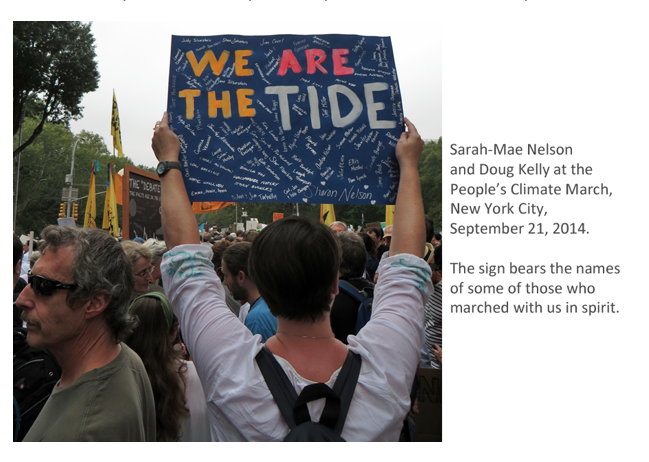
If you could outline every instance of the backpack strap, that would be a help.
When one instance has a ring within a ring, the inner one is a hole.
[[[360,372],[362,361],[362,357],[358,354],[348,350],[348,355],[344,364],[334,384],[333,390],[336,395],[340,397],[340,411],[337,423],[334,429],[338,434],[341,434],[346,418],[355,390]],[[327,405],[324,406],[326,411]]]
[[[349,351],[346,359],[332,389],[323,383],[311,384],[304,388],[299,396],[280,365],[269,350],[264,346],[256,357],[259,368],[290,430],[304,422],[312,421],[306,404],[317,399],[326,398],[326,402],[319,422],[333,429],[339,436],[342,431],[359,376],[362,362],[360,355]]]
[[[351,284],[349,282],[339,279],[338,285],[340,289],[341,289],[347,294],[351,296],[360,303],[364,301],[366,297],[364,294]]]
[[[298,396],[294,388],[290,382],[284,371],[268,348],[264,346],[259,352],[255,358],[266,383],[286,422],[291,431],[296,425],[294,418],[294,404],[297,400]]]

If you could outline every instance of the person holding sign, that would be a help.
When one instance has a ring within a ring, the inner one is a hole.
[[[213,268],[210,248],[199,245],[199,235],[180,169],[171,169],[161,177],[161,207],[163,231],[169,251],[163,258],[162,269],[164,284],[181,327],[188,348],[191,352],[208,401],[212,435],[221,441],[279,441],[287,436],[289,429],[254,359],[266,347],[287,375],[297,394],[315,381],[333,387],[350,351],[362,358],[360,373],[341,434],[346,441],[397,441],[406,415],[410,408],[410,390],[419,360],[419,351],[423,342],[424,304],[432,290],[430,266],[422,259],[425,239],[424,213],[417,167],[423,148],[423,142],[412,124],[404,118],[407,129],[399,139],[395,150],[401,176],[396,203],[393,238],[389,258],[384,258],[380,267],[381,276],[376,287],[372,318],[358,335],[348,337],[348,346],[333,337],[328,311],[338,290],[339,246],[330,230],[319,222],[295,216],[279,220],[266,227],[253,242],[250,257],[250,270],[260,293],[278,320],[277,333],[264,344],[241,323],[224,302],[224,290]],[[179,159],[180,141],[169,127],[166,112],[155,128],[152,147],[157,159],[170,165]],[[306,405],[314,423],[320,420],[325,400],[316,400]]]

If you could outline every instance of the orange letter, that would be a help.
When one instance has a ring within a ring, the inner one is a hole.
[[[293,53],[290,49],[285,49],[283,53],[278,72],[278,75],[282,75],[282,76],[286,74],[288,68],[292,69],[294,73],[298,73],[302,72],[302,69],[298,62]]]
[[[229,56],[230,52],[224,50],[221,55],[218,61],[216,59],[212,50],[207,50],[204,54],[199,64],[198,63],[193,52],[189,51],[187,55],[188,60],[196,76],[200,77],[208,63],[209,63],[214,75],[220,75]]]
[[[347,55],[350,51],[347,49],[334,49],[332,58],[334,66],[334,75],[348,75],[353,74],[354,71],[353,68],[343,67],[344,64],[348,62],[348,58],[341,55]]]
[[[305,52],[307,60],[307,74],[314,74],[316,66],[322,73],[326,74],[329,73],[320,65],[326,60],[326,54],[323,50],[319,49],[306,49]]]
[[[209,91],[208,94],[208,116],[211,118],[215,118],[217,115],[217,108],[222,108],[222,113],[224,118],[231,118],[231,112],[230,91],[222,91],[222,100],[216,100],[215,95],[215,91]]]
[[[235,74],[238,76],[248,76],[253,75],[253,69],[245,69],[242,67],[248,64],[248,60],[244,59],[244,57],[252,55],[252,50],[235,50]]]
[[[186,99],[186,119],[194,119],[194,97],[200,96],[200,89],[187,89],[179,92],[179,97]]]
[[[242,117],[253,117],[256,113],[255,108],[249,108],[250,104],[252,104],[252,100],[246,97],[254,95],[254,90],[250,89],[238,89],[236,92],[237,96],[239,116]]]

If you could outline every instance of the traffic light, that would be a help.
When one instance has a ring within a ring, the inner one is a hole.
[[[61,203],[60,207],[59,218],[65,218],[66,216],[66,203]]]
[[[78,218],[78,204],[76,203],[74,203],[73,206],[72,216],[75,222]]]

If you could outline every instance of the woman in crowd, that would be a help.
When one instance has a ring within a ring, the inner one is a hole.
[[[149,283],[153,282],[152,276],[151,274],[154,269],[152,262],[151,253],[147,247],[134,241],[121,241],[122,248],[123,248],[134,268],[135,280],[135,285],[131,297],[131,301],[141,294],[147,293],[149,289]]]
[[[202,387],[193,363],[181,360],[174,347],[178,342],[178,320],[173,314],[169,300],[162,293],[152,292],[137,297],[130,306],[129,313],[138,318],[138,325],[126,340],[126,344],[138,354],[144,363],[153,391],[156,407],[156,441],[180,441],[187,442],[210,441],[210,433],[205,399]]]

